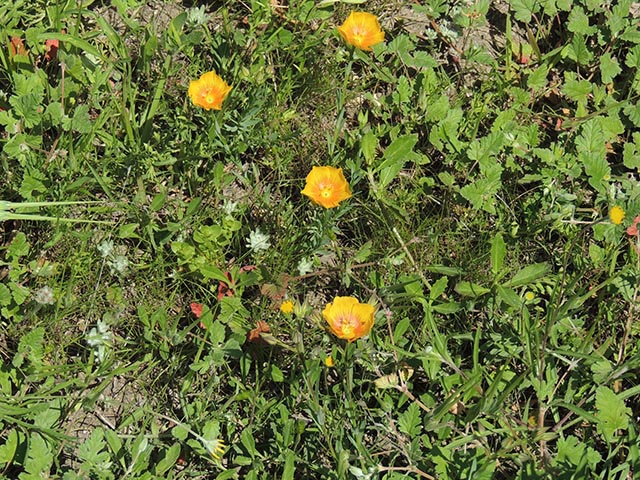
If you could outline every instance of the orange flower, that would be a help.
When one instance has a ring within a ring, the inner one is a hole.
[[[374,307],[369,304],[361,304],[355,297],[336,297],[333,302],[328,304],[322,312],[323,317],[327,321],[332,332],[338,337],[346,340],[350,342],[368,334],[371,330],[374,320]]]
[[[348,183],[345,178],[341,168],[337,168],[329,166],[312,167],[311,172],[307,175],[305,188],[300,192],[318,204],[326,208],[330,208],[337,207],[340,202],[351,197],[351,192]]]
[[[212,71],[204,74],[197,80],[191,81],[188,90],[188,94],[194,105],[199,106],[207,110],[213,109],[219,111],[222,107],[222,103],[232,88],[222,78]]]
[[[337,28],[339,33],[345,42],[362,50],[370,51],[372,46],[384,41],[384,33],[376,16],[370,13],[364,12],[352,12],[341,26]]]

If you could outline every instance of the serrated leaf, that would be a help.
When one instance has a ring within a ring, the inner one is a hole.
[[[607,153],[606,148],[606,143],[602,127],[598,119],[594,118],[583,124],[581,133],[576,140],[576,147],[578,155],[578,159],[582,162],[586,173],[589,177],[589,182],[592,187],[601,192],[606,192],[606,186],[603,181],[606,177],[610,176],[611,171],[606,158]]]
[[[412,402],[406,410],[399,415],[398,422],[399,430],[412,437],[418,435],[422,428],[422,423],[421,410],[415,402]]]
[[[547,274],[549,267],[547,263],[536,263],[538,264],[529,265],[517,272],[512,279],[504,283],[504,286],[513,288],[530,284]]]
[[[546,65],[542,65],[529,74],[527,80],[527,84],[528,88],[536,90],[544,88],[548,84],[547,75],[548,77],[549,67]]]
[[[601,78],[602,82],[606,84],[611,83],[616,76],[622,71],[620,67],[616,58],[612,56],[610,52],[605,52],[600,58],[600,70]]]
[[[15,258],[26,256],[29,252],[30,246],[26,238],[26,235],[22,232],[18,232],[12,241],[7,250],[8,255]]]
[[[626,407],[624,401],[614,392],[606,386],[600,386],[596,391],[596,415],[598,419],[598,429],[608,443],[615,440],[617,431],[627,429],[629,425],[629,418],[632,412],[630,408]]]
[[[570,11],[566,27],[570,32],[587,35],[593,33],[593,27],[589,27],[589,18],[581,7],[577,6]]]
[[[360,140],[360,149],[367,163],[371,163],[374,159],[376,155],[376,151],[378,144],[378,138],[373,132],[369,131],[362,136]]]
[[[640,44],[635,46],[629,50],[625,59],[625,65],[632,68],[640,69]]]
[[[571,79],[567,80],[562,88],[562,93],[572,100],[579,102],[582,101],[586,101],[587,97],[592,91],[592,87],[591,83],[585,80],[577,81],[579,80]]]

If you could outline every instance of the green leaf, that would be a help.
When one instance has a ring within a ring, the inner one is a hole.
[[[580,34],[589,35],[594,32],[594,27],[589,27],[589,18],[582,8],[578,6],[572,9],[569,14],[567,23],[566,27],[569,31]]]
[[[461,281],[454,287],[455,291],[461,295],[475,298],[486,294],[490,292],[490,289],[474,283],[466,281]]]
[[[505,303],[514,308],[519,309],[522,305],[522,299],[513,289],[500,285],[496,286],[496,292],[499,298]]]
[[[629,50],[625,59],[625,65],[632,68],[640,69],[640,45],[636,45],[636,46]]]
[[[625,406],[624,400],[619,397],[612,390],[605,386],[600,386],[596,391],[596,416],[598,419],[598,429],[608,443],[612,443],[615,439],[617,430],[626,430],[629,425],[629,418],[631,414],[631,409]]]
[[[397,174],[403,167],[406,162],[415,156],[413,149],[418,140],[418,136],[414,134],[399,137],[392,142],[385,150],[384,155],[384,160],[378,168],[380,188],[384,188],[395,178]]]
[[[439,298],[445,291],[448,285],[448,278],[444,276],[435,281],[431,288],[429,294],[430,300],[435,300]]]
[[[42,100],[41,96],[32,93],[18,96],[12,96],[9,100],[9,102],[13,108],[15,116],[23,121],[25,127],[30,128],[40,124],[42,118],[43,108],[41,104]]]
[[[282,371],[277,365],[273,364],[271,364],[270,373],[271,378],[274,382],[279,383],[283,382],[284,380],[284,375]]]
[[[485,177],[482,176],[473,183],[467,185],[460,189],[460,194],[471,203],[474,208],[479,210],[482,209],[491,214],[495,214],[495,196],[498,192],[502,184],[501,179],[502,167],[498,162],[494,160],[489,167]]]
[[[398,422],[399,430],[412,437],[418,435],[422,428],[422,421],[420,408],[418,406],[416,402],[412,402],[406,410],[399,415]]]
[[[538,13],[540,6],[540,2],[537,0],[511,0],[511,6],[513,9],[516,20],[520,21],[526,24],[530,23],[533,14]]]
[[[27,458],[24,463],[24,469],[35,478],[48,478],[53,462],[53,455],[47,443],[39,433],[33,433],[29,436],[28,447],[28,453]]]
[[[293,480],[295,476],[295,472],[296,470],[295,465],[296,461],[296,457],[294,452],[288,449],[286,450],[285,457],[285,463],[282,476],[282,480]]]
[[[506,246],[503,237],[501,233],[497,233],[494,237],[491,242],[491,266],[492,272],[494,276],[498,274],[502,268],[504,259],[506,255]]]
[[[582,163],[586,173],[589,177],[589,182],[592,187],[602,193],[606,193],[607,186],[604,179],[609,177],[611,172],[607,159],[606,142],[601,124],[598,118],[594,118],[583,124],[580,134],[576,140],[576,147],[578,154],[578,158]]]
[[[6,464],[12,462],[18,447],[19,439],[17,431],[13,428],[6,437],[5,435],[4,442],[0,447],[0,465]]]
[[[164,451],[164,455],[158,462],[155,466],[155,475],[162,477],[174,466],[180,455],[181,451],[180,444],[176,443],[168,449]]]
[[[6,306],[10,304],[12,299],[11,291],[9,289],[4,283],[0,283],[0,305]]]
[[[573,60],[580,65],[588,65],[593,59],[593,54],[587,46],[585,38],[582,34],[574,34],[571,44],[567,45],[563,52],[567,57]]]
[[[369,131],[361,137],[360,142],[360,148],[363,155],[367,163],[372,163],[375,158],[376,154],[376,150],[378,145],[378,139],[373,132]]]
[[[26,235],[22,232],[18,232],[12,241],[7,251],[10,257],[17,258],[28,255],[30,247],[29,243],[27,242]]]
[[[253,459],[258,453],[256,447],[254,436],[251,428],[245,428],[242,432],[240,436],[240,440],[246,451]]]
[[[549,267],[547,263],[536,263],[538,264],[529,265],[517,272],[512,279],[504,283],[503,286],[513,288],[530,284],[547,274]]]
[[[562,88],[562,93],[572,100],[579,102],[587,100],[587,96],[592,93],[592,87],[591,83],[585,80],[580,81],[573,79],[567,80]]]
[[[605,52],[600,58],[600,68],[601,78],[602,82],[606,84],[611,83],[616,76],[622,71],[620,67],[616,58],[612,56],[610,52]]]
[[[70,122],[69,129],[76,132],[83,134],[90,133],[92,130],[92,123],[91,118],[89,112],[89,105],[80,105],[76,107],[76,108]]]
[[[538,90],[544,88],[548,83],[547,77],[549,72],[549,65],[542,65],[529,74],[527,81],[527,86],[531,89]]]

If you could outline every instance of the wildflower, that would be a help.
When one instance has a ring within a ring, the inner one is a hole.
[[[221,457],[224,453],[225,445],[223,441],[218,439],[212,440],[206,440],[201,437],[201,441],[204,447],[212,456],[215,460],[220,461]]]
[[[632,225],[628,227],[626,231],[629,236],[637,236],[639,233],[638,227],[638,223],[640,223],[640,216],[636,216],[633,221]]]
[[[331,355],[327,355],[324,361],[324,362],[326,366],[330,368],[334,366],[334,361]]]
[[[322,166],[318,167],[314,166],[306,178],[306,184],[301,193],[307,196],[316,203],[326,208],[333,208],[338,206],[340,202],[349,198],[352,196],[349,185],[345,178],[341,168],[337,168],[329,166]]]
[[[204,74],[197,80],[191,81],[188,90],[188,94],[194,105],[199,106],[207,110],[213,109],[219,111],[222,107],[222,103],[232,88],[222,78],[212,71]]]
[[[266,251],[271,245],[269,241],[270,235],[262,233],[259,229],[257,229],[251,232],[250,232],[246,246],[252,250],[256,252],[262,251]]]
[[[42,305],[51,305],[55,303],[54,292],[50,286],[43,286],[35,292],[34,298],[36,302]]]
[[[339,338],[344,339],[350,342],[368,334],[371,330],[374,320],[374,307],[369,304],[363,304],[353,297],[336,297],[333,302],[328,304],[322,312],[323,317],[327,321],[332,332]]]
[[[532,301],[535,299],[535,295],[533,292],[529,291],[528,290],[525,294],[525,297],[526,301]]]
[[[93,348],[96,360],[98,363],[102,363],[106,358],[113,341],[113,336],[109,329],[109,327],[103,319],[97,321],[96,327],[94,327],[90,330],[85,339],[88,345]]]
[[[370,13],[364,12],[357,12],[353,11],[341,26],[337,28],[339,33],[345,42],[362,50],[370,51],[372,46],[384,41],[384,33],[376,16]]]
[[[285,314],[291,314],[294,310],[294,303],[290,300],[285,300],[280,306],[280,311]]]
[[[619,206],[613,206],[609,211],[609,215],[610,221],[614,224],[618,225],[621,224],[625,217],[625,213],[623,209]]]

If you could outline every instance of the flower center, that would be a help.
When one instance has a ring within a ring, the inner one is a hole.
[[[323,198],[327,199],[331,197],[333,192],[333,186],[331,185],[325,185],[320,187],[320,194]]]
[[[346,314],[336,319],[340,329],[345,337],[350,337],[354,336],[356,328],[358,327],[359,323],[358,319],[354,316],[350,314]]]

